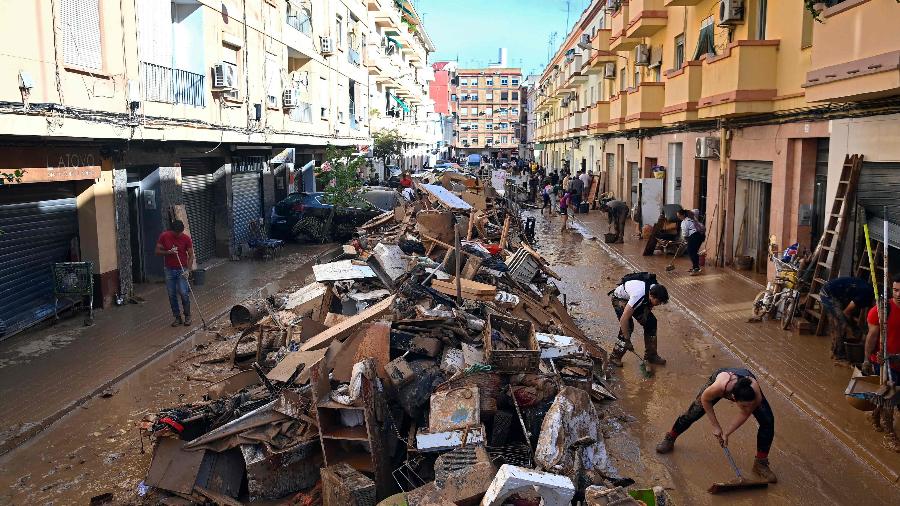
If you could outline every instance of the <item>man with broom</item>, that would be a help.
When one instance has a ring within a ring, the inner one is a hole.
[[[634,352],[634,347],[631,340],[635,318],[643,327],[645,348],[644,361],[641,365],[643,371],[646,367],[646,362],[656,365],[666,365],[666,360],[657,353],[657,320],[652,311],[654,307],[667,303],[669,298],[667,289],[662,285],[657,283],[655,274],[643,272],[629,274],[623,277],[618,286],[608,293],[611,297],[611,302],[620,325],[618,340],[609,358],[610,363],[617,367],[623,367],[622,359],[628,351]]]
[[[673,451],[676,438],[683,433],[694,423],[706,415],[710,422],[713,434],[723,447],[727,448],[729,436],[744,424],[751,415],[755,417],[759,426],[757,434],[757,452],[752,471],[769,483],[777,483],[777,477],[769,466],[768,455],[774,436],[774,414],[769,404],[763,395],[758,382],[752,372],[743,368],[722,368],[714,372],[685,413],[677,418],[672,428],[657,446],[656,451],[662,454]],[[715,413],[714,406],[722,398],[737,404],[740,414],[723,430]]]

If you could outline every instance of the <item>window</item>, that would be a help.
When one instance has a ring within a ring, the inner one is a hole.
[[[468,114],[468,108],[466,107],[461,107],[460,110],[460,115],[463,116],[467,116]]]
[[[813,36],[814,20],[811,13],[806,9],[803,10],[801,42],[801,48],[805,49],[812,46],[813,40]]]
[[[508,137],[506,136],[501,136],[500,139],[500,143],[502,144],[506,144],[507,142]]]
[[[328,104],[330,103],[328,82],[325,76],[321,76],[319,82],[319,87],[320,115],[321,119],[328,119]]]
[[[653,73],[655,83],[656,82],[661,82],[661,65],[660,65],[653,68]]]
[[[86,69],[102,70],[102,59],[99,0],[64,0],[61,4],[61,30],[63,34],[63,55],[65,64]]]
[[[461,78],[460,81],[460,86],[468,86],[468,82],[469,82],[467,78]]]
[[[519,93],[515,91],[511,92],[511,99],[514,100],[518,100],[519,98]]]
[[[504,86],[508,85],[509,81],[510,80],[506,77],[501,77],[501,85]]]
[[[455,102],[458,101],[458,96],[455,94],[451,94],[451,101]]]
[[[343,41],[343,20],[341,16],[337,16],[335,23],[335,31],[334,35],[336,47],[341,50]]]
[[[501,101],[505,101],[509,100],[509,92],[505,91],[502,91],[500,94],[500,99]]]
[[[486,77],[486,86],[493,86],[493,84],[494,82],[492,77],[488,77],[487,79]]]
[[[519,79],[517,78],[512,78],[512,85],[514,86],[518,86],[519,84]]]
[[[515,107],[511,108],[511,114],[513,115],[517,115],[519,111],[519,109],[518,107]]]
[[[295,29],[305,34],[310,35],[312,30],[311,25],[311,14],[308,7],[295,5],[292,3],[287,3],[287,23]]]
[[[485,127],[487,131],[488,130],[493,130],[493,123],[486,123]]]
[[[485,109],[485,114],[489,116],[491,116],[493,113],[493,111],[491,107],[489,107]]]
[[[471,107],[471,113],[473,116],[477,116],[478,114],[478,109],[477,107],[473,107],[472,109]]]
[[[509,125],[509,124],[505,122],[501,122],[499,125],[499,129],[504,130],[508,129]]]
[[[715,55],[715,40],[714,33],[713,16],[707,18],[702,22],[697,45],[697,49],[692,60],[697,60],[702,56],[706,54]]]
[[[473,137],[471,140],[472,145],[477,145],[479,141],[478,137]]]
[[[267,56],[265,61],[266,97],[266,105],[270,108],[278,108],[279,102],[279,96],[282,90],[281,75],[281,69],[278,60],[271,56]]]
[[[487,92],[485,98],[486,101],[493,101],[493,93],[491,92]]]
[[[626,72],[626,68],[622,67],[620,70],[619,80],[620,84],[620,92],[625,91],[627,87]]]
[[[677,70],[683,67],[684,63],[685,53],[685,38],[683,33],[675,37],[674,46],[674,69]]]
[[[756,40],[764,40],[766,37],[766,28],[767,6],[767,0],[758,0],[757,6]],[[805,8],[803,12],[806,12]]]
[[[636,88],[640,85],[641,81],[641,71],[640,67],[636,66],[635,66],[634,70],[633,83],[633,87]]]
[[[478,101],[478,97],[477,93],[476,94],[472,94],[470,97],[470,100],[474,101]]]

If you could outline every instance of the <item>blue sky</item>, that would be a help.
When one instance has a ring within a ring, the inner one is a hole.
[[[424,20],[425,28],[437,50],[430,56],[431,61],[457,60],[462,68],[483,67],[498,60],[498,48],[508,47],[508,66],[521,67],[525,75],[541,72],[548,61],[549,38],[554,31],[557,35],[552,49],[554,53],[574,22],[591,2],[587,0],[411,0]],[[569,23],[567,27],[567,5],[569,9]]]

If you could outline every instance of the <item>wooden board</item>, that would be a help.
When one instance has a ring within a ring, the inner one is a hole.
[[[472,209],[472,206],[453,193],[441,186],[428,184],[421,184],[417,186],[427,193],[427,194],[446,208],[453,210],[462,210],[466,211]]]
[[[317,335],[302,345],[299,351],[307,351],[319,349],[328,346],[334,339],[342,339],[349,335],[364,323],[371,321],[389,311],[395,299],[396,295],[391,296],[359,313],[337,324],[325,331]]]
[[[463,298],[472,300],[493,301],[496,295],[497,290],[495,286],[477,282],[467,279],[461,277],[460,281],[461,289],[461,294]],[[447,281],[439,280],[432,280],[431,287],[441,293],[452,296],[457,296],[455,277]]]

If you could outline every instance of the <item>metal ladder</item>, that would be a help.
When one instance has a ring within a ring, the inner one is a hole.
[[[826,221],[825,229],[814,254],[815,264],[813,275],[803,312],[805,320],[815,324],[814,335],[824,335],[825,321],[821,304],[820,292],[825,283],[836,275],[840,268],[842,253],[841,249],[842,241],[847,229],[848,216],[855,203],[855,193],[863,159],[862,155],[855,154],[846,156],[842,169],[831,211]]]

